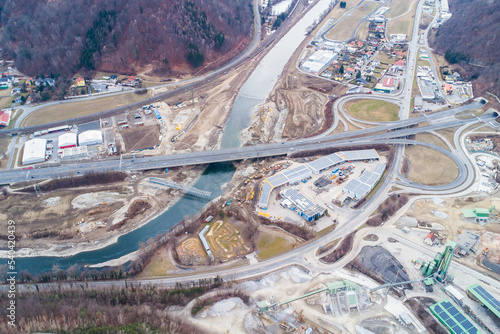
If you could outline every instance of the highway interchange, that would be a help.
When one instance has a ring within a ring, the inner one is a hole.
[[[173,277],[157,279],[129,280],[138,284],[154,284],[162,286],[172,286],[181,281],[189,282],[218,275],[227,280],[248,278],[260,276],[290,265],[298,265],[316,273],[335,269],[339,266],[326,266],[317,260],[315,253],[320,246],[346,235],[361,226],[389,195],[392,186],[397,184],[403,187],[403,192],[409,192],[425,194],[464,194],[474,181],[474,167],[461,148],[461,134],[472,125],[494,120],[498,115],[485,114],[480,117],[470,116],[464,118],[463,113],[481,107],[482,103],[475,101],[466,105],[427,115],[410,118],[411,85],[415,74],[414,68],[417,53],[418,26],[423,1],[419,1],[417,8],[412,39],[409,44],[409,48],[404,88],[398,93],[389,96],[376,94],[348,96],[337,99],[334,105],[334,121],[330,129],[318,136],[299,140],[211,151],[206,151],[150,157],[130,157],[126,159],[71,163],[25,170],[15,169],[0,172],[1,183],[11,183],[28,180],[39,180],[56,177],[81,174],[91,171],[99,172],[124,170],[130,171],[209,163],[294,154],[300,152],[322,149],[341,149],[345,147],[367,146],[375,144],[389,144],[398,145],[394,162],[389,169],[383,182],[378,186],[376,194],[367,201],[361,210],[355,212],[348,223],[339,226],[332,232],[301,247],[264,261],[243,267],[224,269],[216,269],[216,275],[212,268],[194,271],[187,271],[183,274]],[[449,184],[437,187],[431,187],[412,183],[399,174],[402,154],[406,145],[423,145],[436,149],[452,158],[459,169],[459,177]],[[338,124],[341,113],[346,119],[351,120],[341,107],[347,101],[355,98],[375,98],[398,103],[400,107],[400,121],[383,123],[354,121],[372,126],[360,130],[332,133]],[[446,128],[458,128],[454,140],[455,149],[448,151],[434,145],[409,139],[417,133],[428,132]],[[454,263],[453,266],[483,281],[499,287],[498,282],[478,272]],[[389,233],[393,238],[432,257],[432,251],[394,234]],[[88,282],[88,284],[97,287],[125,285],[125,281]],[[57,283],[58,287],[71,287],[74,283]],[[35,288],[31,285],[19,285],[19,290]],[[51,284],[37,286],[50,289]],[[227,70],[227,66],[222,70],[211,73],[220,73]],[[10,131],[15,134],[19,129]],[[454,117],[461,113],[461,118]],[[357,254],[349,254],[350,258]]]

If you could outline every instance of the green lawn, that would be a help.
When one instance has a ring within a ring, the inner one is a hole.
[[[398,119],[399,107],[395,104],[389,102],[378,100],[366,100],[354,100],[351,102],[346,103],[346,108],[350,113],[353,116],[361,120],[372,121],[394,121]]]
[[[292,244],[284,238],[261,232],[256,244],[259,251],[258,254],[259,259],[262,260],[269,258],[288,251],[292,249]]]
[[[398,16],[408,11],[413,0],[392,0],[389,5],[390,9],[386,14],[385,16],[388,18],[393,18]]]
[[[37,110],[32,113],[23,121],[22,126],[27,126],[43,124],[49,122],[58,121],[91,114],[136,102],[143,100],[149,97],[148,93],[141,95],[133,93],[128,93],[111,96],[84,101],[78,101],[71,103],[56,104],[43,108]]]

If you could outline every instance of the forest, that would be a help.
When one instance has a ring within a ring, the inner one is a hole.
[[[42,75],[54,77],[58,75],[65,77],[71,76],[80,71],[85,74],[96,70],[124,74],[136,74],[146,69],[153,75],[171,75],[192,73],[203,66],[235,56],[234,52],[250,40],[253,24],[253,8],[251,0],[151,0],[147,1],[129,0],[100,1],[96,0],[63,1],[59,0],[0,0],[2,33],[0,43],[4,58],[14,60],[17,68],[22,72],[32,76]]]
[[[462,76],[469,80],[473,80],[475,97],[487,91],[500,96],[500,86],[499,82],[500,74],[500,36],[500,2],[484,0],[453,0],[449,2],[452,17],[441,25],[436,32],[435,38],[430,39],[431,45],[436,51],[444,56],[452,66],[457,68]]]
[[[75,333],[171,333],[202,334],[202,330],[169,312],[170,309],[181,309],[194,299],[198,299],[207,292],[219,289],[231,289],[234,284],[224,282],[218,277],[196,281],[185,285],[178,283],[173,287],[168,289],[150,285],[143,285],[126,282],[124,287],[113,286],[103,289],[95,289],[85,284],[79,284],[72,287],[42,287],[36,286],[36,290],[29,292],[16,292],[16,326],[8,325],[8,309],[1,310],[0,333],[26,333],[30,332]],[[219,300],[237,295],[244,296],[241,292],[234,290],[223,291],[216,294]],[[3,294],[0,299],[4,306],[8,301],[7,294]]]

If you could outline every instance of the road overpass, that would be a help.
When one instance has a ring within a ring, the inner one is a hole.
[[[205,164],[275,156],[290,155],[305,151],[373,145],[376,141],[387,144],[389,139],[405,138],[423,132],[475,123],[482,121],[489,121],[495,117],[491,115],[486,115],[481,118],[455,119],[447,112],[442,113],[442,119],[435,116],[436,123],[421,127],[415,127],[419,122],[420,118],[416,118],[356,131],[336,134],[319,138],[313,138],[297,140],[286,142],[256,145],[210,151],[203,151],[168,155],[145,157],[133,159],[108,160],[64,163],[54,167],[49,164],[43,164],[28,170],[17,169],[0,172],[1,184],[7,184],[30,180],[38,180],[79,175],[90,171],[99,172],[126,170],[132,171],[165,168],[180,166]]]

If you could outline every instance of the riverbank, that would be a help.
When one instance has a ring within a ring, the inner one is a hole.
[[[122,228],[114,230],[110,230],[103,233],[101,229],[94,230],[86,236],[87,240],[74,243],[68,241],[64,242],[52,243],[49,249],[42,247],[25,247],[17,249],[15,256],[18,258],[47,256],[45,257],[70,257],[83,252],[96,251],[117,243],[120,237],[140,228],[162,215],[180,200],[185,195],[177,190],[176,193],[163,194],[162,202],[168,202],[167,206],[162,207],[158,196],[152,194],[151,198],[154,200],[153,211],[137,220],[127,224]],[[186,180],[182,183],[192,187],[199,179],[206,168],[197,168],[195,170],[189,171]],[[110,215],[110,219],[114,216],[123,216],[123,208],[126,208],[136,200],[136,196],[124,203],[123,207],[114,212]],[[9,255],[7,249],[0,251],[0,258],[5,258]]]

